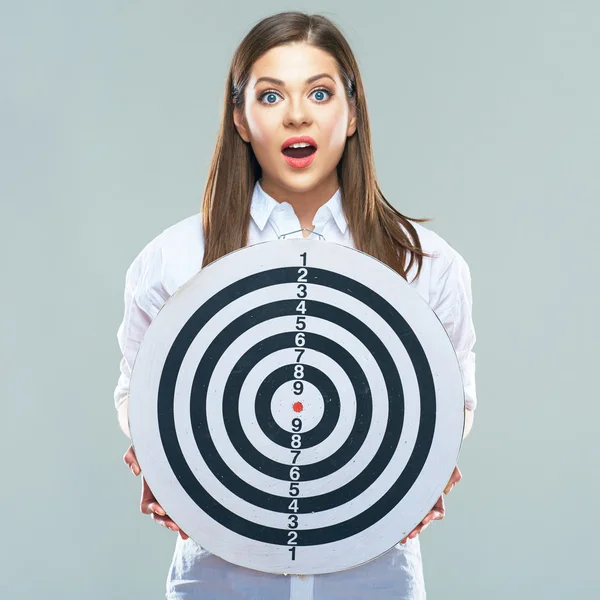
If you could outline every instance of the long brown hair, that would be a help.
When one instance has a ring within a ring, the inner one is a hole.
[[[422,250],[418,234],[410,221],[423,222],[431,220],[406,217],[395,209],[385,198],[379,187],[375,174],[370,128],[363,85],[356,60],[348,43],[336,25],[322,15],[311,15],[299,12],[282,12],[261,20],[248,33],[235,51],[227,78],[221,124],[204,194],[202,209],[203,228],[205,239],[204,266],[232,251],[247,246],[250,220],[250,205],[255,184],[262,174],[262,170],[249,143],[244,142],[235,128],[233,116],[234,102],[243,112],[244,104],[244,93],[254,62],[273,47],[295,42],[306,42],[329,53],[337,63],[348,101],[356,109],[357,125],[355,133],[348,139],[337,169],[344,213],[356,248],[382,261],[406,278],[415,260],[417,264],[416,278],[420,273],[423,256],[431,256]],[[405,269],[407,253],[411,254]]]

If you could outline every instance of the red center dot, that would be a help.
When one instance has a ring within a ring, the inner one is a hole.
[[[303,409],[303,404],[300,402],[295,402],[293,406],[293,410],[296,412],[301,412]]]

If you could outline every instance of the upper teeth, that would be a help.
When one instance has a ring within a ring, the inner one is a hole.
[[[288,147],[294,148],[298,148],[307,147],[312,145],[304,142],[300,142],[302,143],[298,143],[292,144],[289,146]]]

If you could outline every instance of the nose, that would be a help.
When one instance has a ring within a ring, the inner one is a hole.
[[[312,123],[312,118],[309,106],[301,99],[292,99],[287,104],[284,116],[284,124],[287,126],[293,126],[298,127],[303,125]]]

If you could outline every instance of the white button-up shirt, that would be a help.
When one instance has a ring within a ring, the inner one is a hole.
[[[279,600],[387,599],[422,600],[425,595],[419,538],[400,544],[371,562],[347,571],[323,575],[296,577],[268,574],[236,566],[209,553],[190,538],[184,541],[178,536],[172,562],[167,574],[166,595],[167,600],[228,600],[232,599]],[[131,371],[138,350],[148,326],[169,297],[201,269],[204,249],[201,214],[197,213],[166,229],[144,247],[127,270],[125,281],[125,312],[117,336],[122,355],[119,378],[114,394],[115,408],[119,408],[128,396]],[[472,349],[476,339],[472,318],[472,303],[470,271],[463,257],[437,234],[417,222],[413,224],[419,235],[423,250],[433,256],[424,260],[419,278],[413,281],[416,270],[414,264],[408,274],[408,282],[430,305],[448,332],[459,360],[464,383],[466,408],[474,410],[476,406],[475,355]],[[302,237],[301,225],[290,203],[277,201],[265,192],[258,181],[252,199],[249,245],[276,239],[283,234],[297,232],[285,237]],[[329,201],[319,208],[313,221],[315,234],[320,234],[327,240],[355,247],[342,210],[341,194],[339,189]]]

